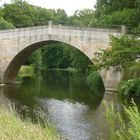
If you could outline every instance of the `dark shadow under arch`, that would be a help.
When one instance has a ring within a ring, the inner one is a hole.
[[[10,83],[15,81],[17,75],[20,68],[31,54],[38,49],[46,45],[51,44],[55,42],[60,42],[68,45],[72,47],[73,47],[78,50],[82,53],[87,57],[86,54],[74,46],[70,44],[64,42],[53,40],[48,40],[50,41],[46,41],[38,42],[34,44],[32,44],[26,47],[15,56],[8,66],[4,74],[4,79],[3,77],[4,83]],[[90,59],[89,60],[92,62]]]

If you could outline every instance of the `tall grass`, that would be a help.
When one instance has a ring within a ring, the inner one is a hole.
[[[10,104],[10,110],[8,107],[8,109],[4,107],[0,106],[0,140],[58,140],[60,139],[55,130],[52,126],[47,123],[43,126],[38,122],[37,124],[33,124],[29,119],[27,120],[22,120],[18,115],[15,110],[15,109],[12,108]]]
[[[108,106],[106,102],[104,102],[104,103],[106,110],[105,115],[110,126],[110,140],[140,140],[140,114],[138,110],[138,108],[134,102],[133,100],[132,102],[132,106],[127,106],[129,107],[124,106],[123,108],[123,112],[125,117],[125,120],[120,113],[115,110],[113,103],[112,103]]]

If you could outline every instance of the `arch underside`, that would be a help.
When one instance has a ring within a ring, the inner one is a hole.
[[[86,52],[83,52],[79,49],[73,45],[63,42],[54,40],[50,40],[48,41],[43,41],[36,43],[30,45],[26,47],[17,54],[11,61],[6,69],[5,73],[4,74],[3,79],[4,83],[10,83],[15,81],[17,75],[20,68],[31,54],[38,49],[46,45],[51,44],[55,42],[59,42],[67,44],[70,46],[71,46],[75,48],[83,53],[83,55],[85,55],[89,58],[85,53]]]
[[[10,83],[15,82],[16,78],[17,75],[20,68],[31,54],[38,49],[46,45],[51,44],[55,42],[60,42],[66,44],[67,44],[72,47],[73,47],[78,50],[82,52],[83,54],[83,55],[87,56],[92,63],[93,63],[89,57],[81,48],[77,47],[72,44],[65,42],[54,40],[46,40],[48,41],[43,41],[32,44],[26,47],[22,50],[18,52],[16,56],[14,57],[13,58],[9,63],[5,71],[3,77],[3,81],[1,82],[6,83]],[[110,71],[103,73],[100,72],[100,75],[102,79],[105,89],[112,87],[115,89],[117,89],[118,84],[121,78],[121,74],[117,72],[111,71],[113,72]]]

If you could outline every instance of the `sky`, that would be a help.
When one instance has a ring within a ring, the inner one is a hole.
[[[58,9],[59,8],[64,9],[67,13],[68,15],[72,15],[75,11],[79,9],[79,10],[87,8],[94,9],[94,6],[96,2],[96,0],[25,0],[31,4],[47,8],[49,9],[50,8]],[[2,4],[7,3],[11,2],[11,0],[1,0],[0,3],[0,5],[4,5]]]

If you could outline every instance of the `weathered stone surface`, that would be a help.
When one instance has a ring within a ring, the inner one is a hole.
[[[105,29],[83,28],[58,25],[54,25],[51,23],[47,26],[42,26],[26,28],[14,29],[10,30],[0,31],[0,81],[1,83],[12,82],[14,81],[20,67],[31,53],[37,49],[48,43],[50,43],[54,41],[58,41],[66,43],[76,48],[82,52],[92,60],[94,56],[94,53],[100,49],[105,49],[110,48],[109,44],[110,40],[109,35],[114,35],[119,36],[122,34],[116,31],[118,30]],[[101,71],[101,75],[106,87],[116,88],[117,85],[121,78],[120,73],[119,73],[113,70],[102,72]]]

